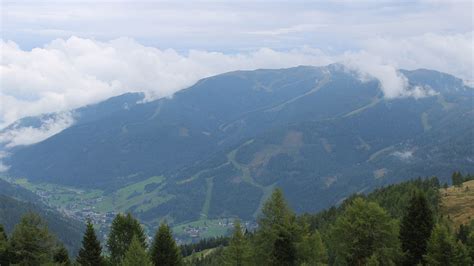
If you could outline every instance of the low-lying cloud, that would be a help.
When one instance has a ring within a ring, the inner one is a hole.
[[[1,90],[0,94],[2,105],[0,112],[0,129],[22,117],[67,110],[96,102],[127,92],[145,92],[148,98],[155,98],[172,95],[176,91],[191,85],[202,78],[229,71],[243,69],[270,68],[279,68],[300,65],[323,65],[334,62],[319,50],[306,48],[282,52],[264,48],[249,53],[233,54],[192,50],[185,54],[181,54],[171,49],[161,50],[157,48],[144,46],[131,39],[123,38],[104,42],[74,37],[65,40],[58,39],[41,48],[36,48],[29,51],[22,50],[13,41],[1,42],[2,58],[0,69]]]
[[[27,126],[23,127],[14,125],[7,130],[0,132],[0,144],[8,148],[21,145],[29,145],[46,139],[62,131],[72,125],[74,121],[72,114],[69,112],[64,112],[62,113],[58,113],[42,120],[39,127]],[[0,154],[0,159],[6,155]],[[2,167],[0,165],[0,172]]]
[[[433,91],[422,88],[410,88],[405,77],[396,70],[400,68],[429,68],[447,72],[458,76],[466,80],[472,80],[472,33],[445,36],[432,34],[400,40],[380,38],[362,43],[362,48],[357,51],[350,51],[340,54],[329,54],[319,49],[303,47],[287,51],[277,51],[266,47],[249,52],[229,54],[196,50],[191,50],[183,54],[171,49],[161,49],[143,45],[129,38],[120,38],[104,42],[91,39],[73,37],[66,39],[57,39],[40,48],[35,48],[29,51],[23,50],[13,41],[0,41],[0,48],[2,52],[0,70],[0,129],[23,117],[56,112],[63,112],[85,105],[98,102],[126,92],[145,92],[149,100],[170,95],[191,85],[202,78],[234,70],[248,70],[260,68],[282,68],[300,65],[312,65],[319,66],[341,61],[350,68],[359,72],[362,79],[375,78],[379,80],[386,98],[407,97],[422,97],[432,95]],[[1,136],[1,141],[10,146],[30,144],[56,133],[72,123],[72,118],[63,117],[56,120],[46,121],[45,127],[17,129]]]
[[[417,99],[429,96],[432,96],[436,94],[431,88],[424,88],[420,86],[410,86],[407,78],[397,70],[399,69],[394,66],[383,62],[382,58],[375,56],[364,51],[354,54],[346,54],[344,57],[343,62],[349,69],[358,73],[359,77],[362,81],[377,79],[379,82],[385,98],[390,99],[402,97],[413,97]]]

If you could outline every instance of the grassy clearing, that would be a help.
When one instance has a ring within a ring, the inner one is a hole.
[[[446,189],[440,189],[441,197],[442,200],[441,205],[441,209],[444,215],[449,217],[453,224],[456,228],[461,224],[466,224],[474,219],[474,180],[466,182],[460,187],[452,186]]]
[[[100,200],[104,193],[100,190],[92,190],[94,189],[87,190],[79,189],[71,187],[58,185],[54,184],[44,183],[39,183],[37,184],[29,182],[26,178],[22,178],[20,179],[15,179],[10,181],[20,186],[37,194],[48,204],[54,207],[59,207],[57,208],[65,207],[72,204],[76,204],[80,205],[85,204],[89,205],[93,202]]]
[[[161,176],[154,176],[147,179],[122,188],[113,193],[105,195],[103,191],[90,189],[79,189],[55,184],[41,183],[37,184],[29,182],[27,179],[15,179],[9,181],[21,186],[41,196],[44,201],[49,205],[58,208],[80,209],[87,208],[92,208],[100,212],[118,211],[123,212],[127,211],[130,207],[135,206],[137,211],[144,211],[163,203],[173,198],[174,196],[160,193],[161,186],[164,184],[165,177]],[[148,185],[155,186],[147,192],[145,187]]]
[[[254,140],[253,139],[246,142],[239,147],[227,154],[227,158],[230,163],[237,169],[241,171],[243,176],[242,177],[244,181],[252,185],[257,187],[262,188],[262,186],[256,182],[255,182],[250,173],[250,169],[246,166],[243,165],[236,161],[235,157],[237,152],[241,147],[251,144]]]
[[[216,170],[229,164],[229,162],[226,162],[216,167],[208,169],[205,169],[200,171],[189,178],[179,181],[176,183],[179,185],[194,181],[195,180],[202,174],[215,170]]]
[[[385,153],[387,153],[393,150],[394,148],[393,144],[392,146],[386,147],[375,152],[376,153],[371,154],[368,160],[366,161],[369,162],[370,162],[376,159],[380,156]]]
[[[203,258],[213,253],[218,248],[210,248],[212,249],[208,249],[198,252],[197,252],[184,258],[184,261],[188,262],[192,262],[194,259]]]
[[[177,225],[172,228],[174,233],[179,236],[184,237],[191,237],[192,234],[199,235],[199,238],[206,238],[227,235],[228,233],[233,227],[232,222],[234,221],[231,219],[201,219],[201,220],[185,223]]]
[[[207,178],[206,181],[207,186],[206,193],[205,201],[201,212],[201,219],[207,219],[209,211],[211,204],[212,195],[213,185],[213,177],[209,178]]]
[[[140,210],[144,211],[152,207],[160,204],[172,198],[172,196],[160,193],[159,192],[163,184],[165,178],[162,176],[153,176],[143,181],[135,183],[120,189],[104,198],[102,202],[97,205],[98,210],[102,211],[106,211],[113,209],[116,211],[125,211],[133,206],[137,206],[136,210]],[[154,185],[158,187],[148,192],[146,190],[146,185]]]
[[[382,101],[383,99],[383,98],[376,96],[378,97],[373,98],[371,102],[361,107],[346,114],[342,117],[349,117],[360,113],[376,105]]]
[[[454,103],[447,102],[445,98],[444,98],[442,94],[438,94],[437,98],[438,102],[438,103],[442,105],[444,110],[447,111],[451,109],[457,105]]]
[[[428,115],[428,113],[427,112],[423,112],[421,116],[421,120],[424,131],[428,131],[432,128],[429,122]]]

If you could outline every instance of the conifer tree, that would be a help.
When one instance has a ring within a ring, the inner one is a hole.
[[[273,247],[271,255],[271,265],[278,266],[285,266],[296,265],[297,258],[296,251],[295,243],[291,233],[285,230],[280,230],[277,235],[277,237],[273,244]]]
[[[9,265],[9,255],[8,240],[7,235],[4,229],[3,225],[0,224],[0,265]]]
[[[470,232],[469,227],[464,225],[465,224],[461,224],[459,227],[458,231],[456,236],[457,240],[461,241],[464,245],[466,243]]]
[[[391,265],[397,262],[401,253],[398,238],[398,227],[396,221],[391,218],[384,209],[377,204],[372,202],[368,202],[360,198],[356,198],[337,219],[330,231],[331,249],[335,253],[337,264],[348,265],[365,265],[370,257],[374,256],[383,261],[378,261],[382,265]]]
[[[431,234],[433,227],[433,215],[430,209],[425,195],[421,192],[416,192],[412,197],[406,210],[405,214],[402,219],[400,229],[400,238],[402,250],[405,254],[403,263],[406,265],[416,265],[421,261],[426,251],[427,242]]]
[[[327,249],[325,247],[320,234],[317,230],[311,234],[304,235],[302,242],[298,245],[298,249],[299,265],[326,265],[328,261]]]
[[[155,235],[152,245],[150,249],[150,255],[152,262],[155,266],[170,266],[181,265],[182,261],[180,249],[178,248],[172,235],[170,227],[166,223],[162,223],[159,228]]]
[[[152,263],[149,257],[149,256],[138,239],[136,235],[133,238],[131,243],[125,255],[124,259],[122,263],[123,266],[152,266]]]
[[[82,246],[79,252],[78,256],[76,260],[80,265],[89,266],[104,265],[105,263],[101,253],[102,253],[102,248],[99,241],[96,236],[94,228],[90,220],[88,220],[86,230],[82,242]]]
[[[146,242],[146,237],[143,229],[139,222],[129,213],[125,215],[123,214],[118,214],[113,221],[111,227],[110,233],[107,241],[107,245],[109,250],[112,264],[119,265],[122,261],[129,246],[134,236],[136,236],[144,249],[148,248],[147,247]]]
[[[455,186],[461,186],[464,181],[464,179],[461,173],[459,171],[457,172],[453,172],[451,179],[452,179],[452,184]]]
[[[54,237],[50,233],[44,220],[36,214],[32,213],[26,213],[21,219],[20,223],[16,225],[12,233],[10,241],[11,249],[13,257],[10,263],[25,265],[38,265],[52,262],[55,243]]]
[[[301,233],[295,221],[295,216],[294,214],[287,204],[284,198],[283,193],[280,189],[275,189],[274,191],[262,208],[262,212],[258,220],[259,229],[256,234],[255,245],[256,250],[254,259],[260,264],[268,265],[276,263],[275,260],[285,257],[288,258],[293,258],[292,254],[295,249],[296,242],[301,238]],[[284,255],[282,252],[288,252],[288,256]],[[285,247],[289,249],[286,251],[281,250]],[[278,258],[274,257],[278,254]]]
[[[225,250],[225,261],[226,265],[238,266],[242,266],[251,265],[251,261],[252,257],[251,250],[249,243],[242,231],[242,227],[239,220],[234,221],[234,231],[229,243],[229,245]]]
[[[441,225],[436,225],[428,242],[427,249],[427,254],[423,257],[426,264],[432,266],[467,265],[471,265],[471,260],[465,247],[461,243],[457,243],[446,227]]]
[[[53,257],[53,261],[58,265],[65,266],[71,265],[68,252],[64,245],[60,244],[57,248],[55,252]]]

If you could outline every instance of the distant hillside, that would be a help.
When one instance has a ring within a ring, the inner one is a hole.
[[[168,98],[137,104],[140,94],[128,94],[74,111],[77,123],[65,130],[37,144],[13,148],[3,162],[10,166],[8,175],[12,177],[26,177],[33,185],[54,184],[62,187],[62,198],[53,202],[61,207],[82,203],[101,211],[130,211],[148,225],[156,226],[163,217],[175,225],[191,221],[238,217],[253,221],[271,191],[276,187],[282,188],[291,206],[299,213],[320,211],[339,202],[353,193],[371,191],[378,187],[400,182],[415,176],[439,176],[443,183],[453,171],[474,172],[474,143],[471,138],[474,131],[474,113],[472,109],[472,88],[465,86],[461,80],[450,75],[430,70],[400,71],[408,79],[409,89],[422,87],[434,91],[433,95],[417,99],[410,97],[385,99],[378,80],[362,81],[357,74],[338,64],[322,67],[303,66],[289,69],[238,71],[204,79]],[[58,189],[54,188],[49,193],[56,193]],[[85,190],[80,193],[71,188]]]
[[[449,220],[453,221],[455,228],[462,224],[467,224],[474,219],[474,180],[463,182],[462,186],[453,186],[446,188],[440,189],[441,197],[441,208],[442,212]]]
[[[438,178],[435,177],[431,178],[417,178],[412,180],[386,186],[386,187],[379,188],[372,192],[367,194],[354,194],[343,201],[340,205],[332,207],[317,213],[312,214],[306,213],[299,217],[310,224],[311,228],[324,231],[332,224],[334,223],[337,218],[355,198],[362,197],[370,201],[376,202],[378,204],[383,208],[395,219],[400,219],[404,215],[410,199],[415,191],[421,191],[426,195],[429,205],[435,216],[439,216],[440,195],[439,190],[440,186]]]
[[[49,228],[68,249],[74,255],[80,248],[84,226],[81,222],[65,217],[58,212],[40,203],[39,198],[35,195],[28,191],[19,187],[16,187],[0,179],[0,222],[5,228],[7,233],[11,233],[14,227],[14,225],[18,223],[23,215],[29,212],[34,212],[40,215],[47,223]]]

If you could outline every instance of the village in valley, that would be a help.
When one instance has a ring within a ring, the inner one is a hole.
[[[54,185],[50,184],[33,184],[24,179],[15,179],[4,177],[1,179],[24,188],[32,192],[38,196],[42,203],[53,209],[57,210],[64,215],[85,223],[89,219],[96,227],[98,235],[103,239],[106,239],[111,224],[116,215],[121,212],[114,210],[114,206],[105,202],[110,202],[110,195],[104,195],[102,191],[93,190],[89,191],[80,189]],[[185,243],[196,242],[203,238],[214,237],[230,234],[234,226],[234,218],[221,218],[219,219],[203,219],[173,226],[173,231],[178,243]],[[257,225],[255,221],[242,221],[242,225],[249,230],[255,229]],[[145,224],[145,229],[150,239],[153,233],[153,227],[156,227],[159,222],[153,225]]]

